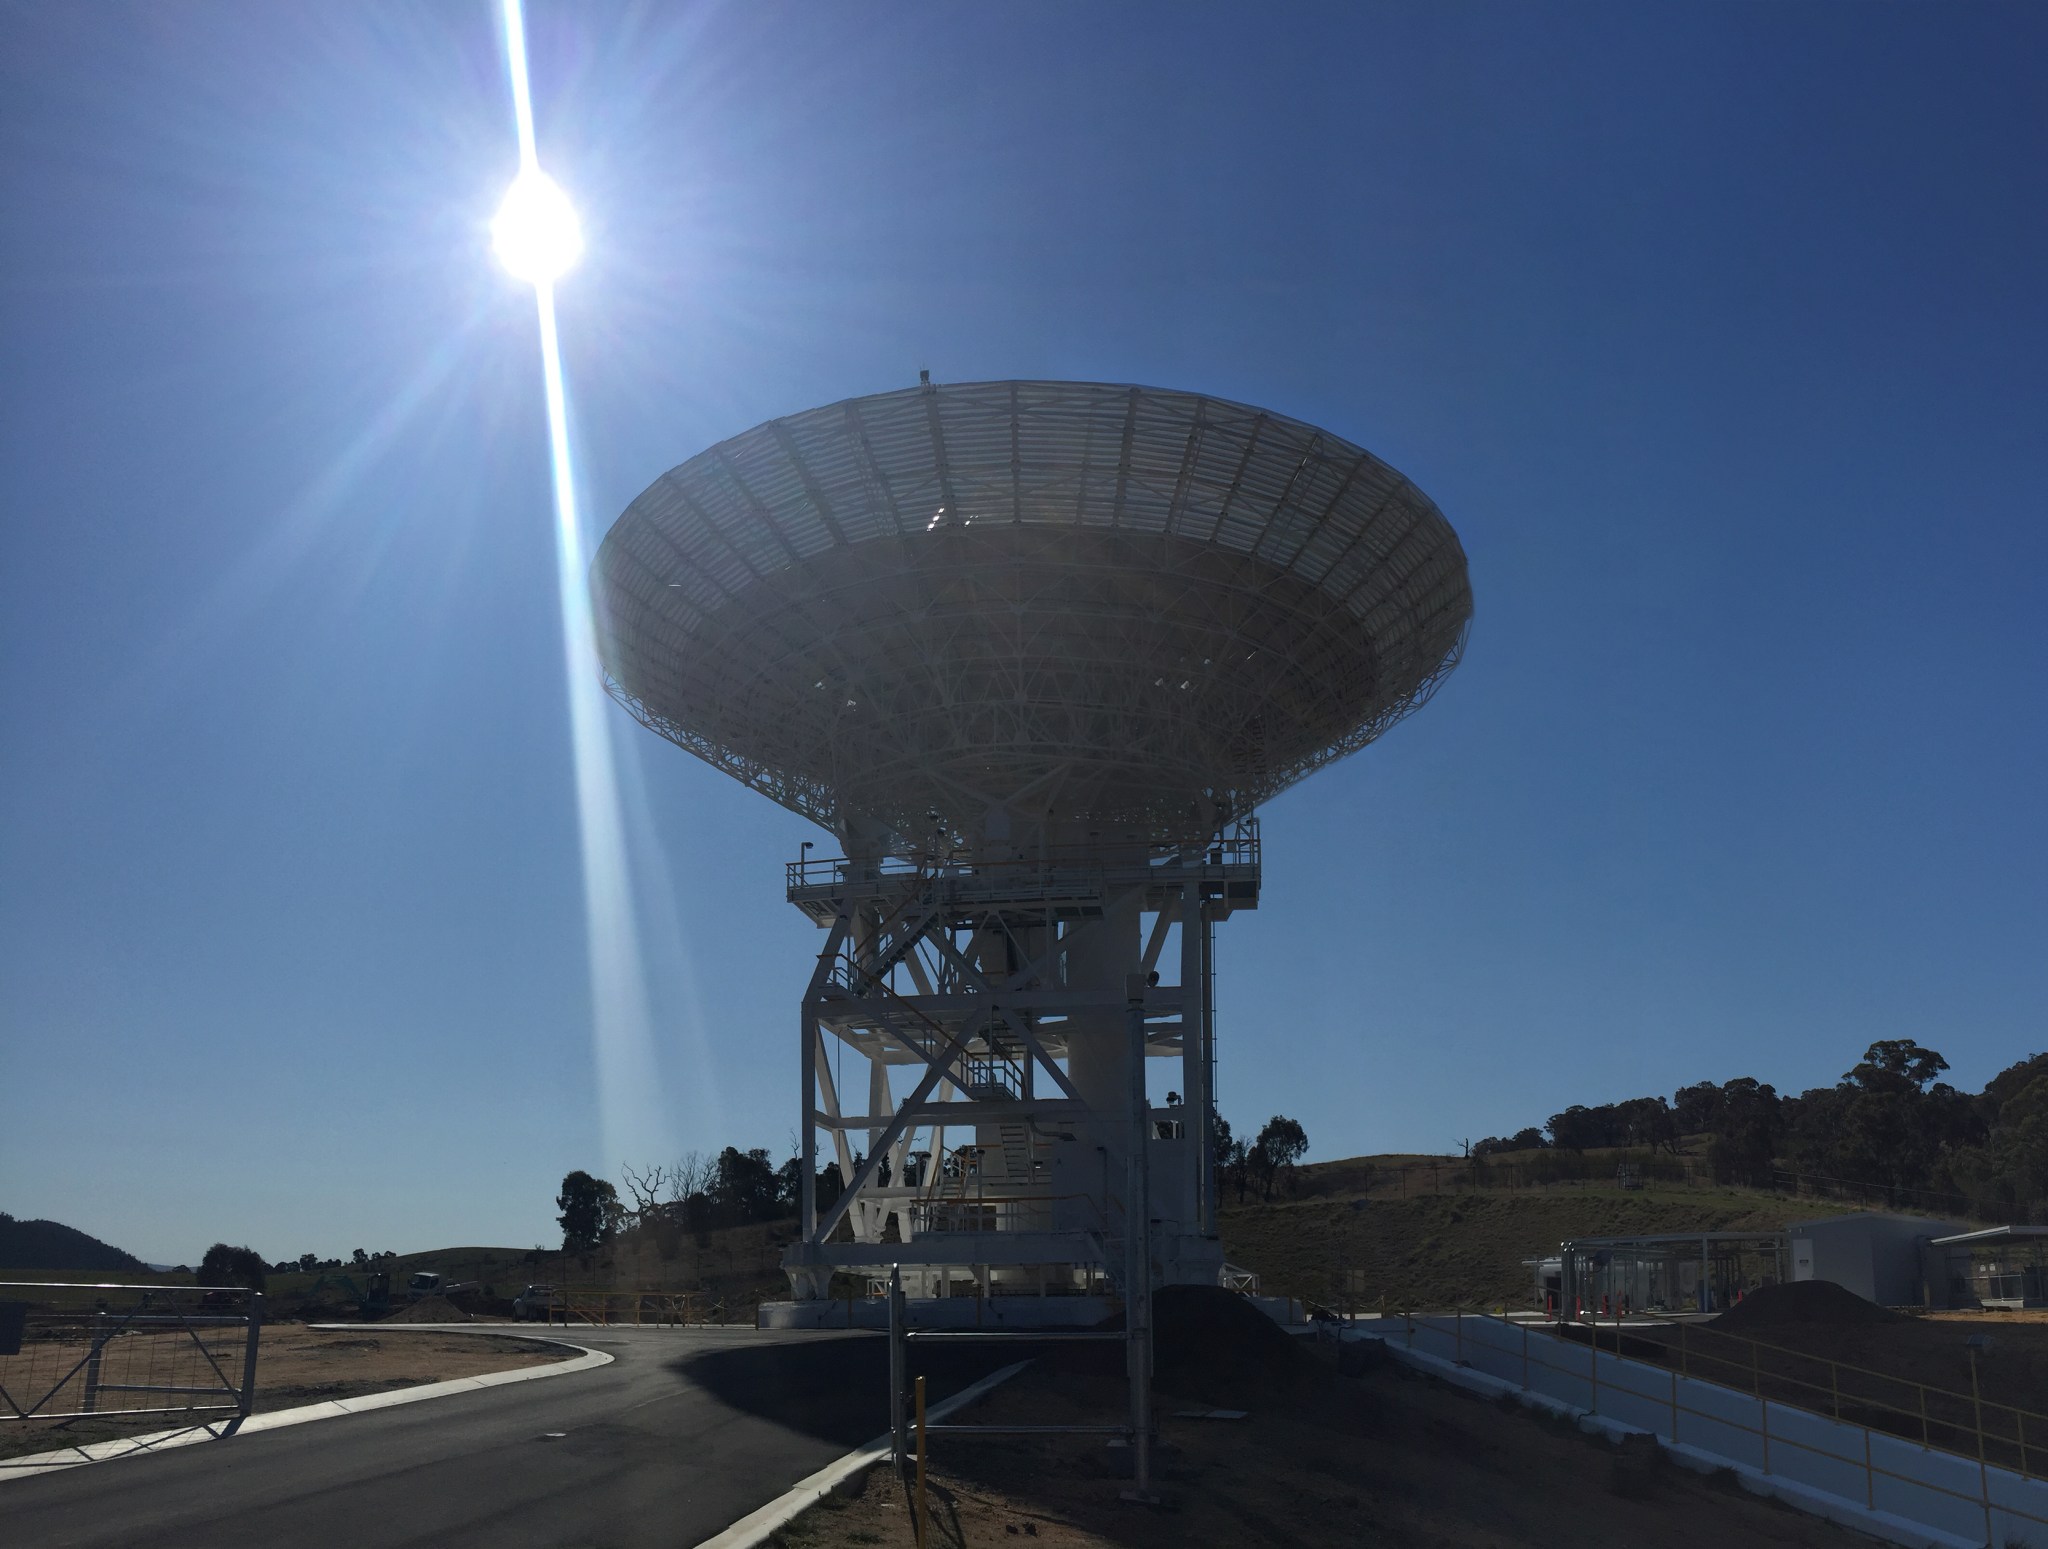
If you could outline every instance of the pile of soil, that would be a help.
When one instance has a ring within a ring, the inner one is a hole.
[[[1148,1510],[1120,1497],[1129,1486],[1128,1448],[1105,1446],[1100,1436],[955,1432],[933,1436],[927,1466],[932,1544],[1043,1549],[1187,1549],[1191,1545],[1240,1545],[1252,1549],[1350,1549],[1373,1544],[1452,1549],[1730,1549],[1868,1549],[1868,1538],[1668,1464],[1651,1437],[1620,1450],[1566,1422],[1549,1423],[1387,1365],[1349,1381],[1332,1371],[1327,1348],[1305,1340],[1312,1380],[1252,1403],[1241,1421],[1185,1416],[1171,1399],[1154,1406],[1160,1434],[1151,1462],[1162,1506]],[[908,1549],[913,1541],[908,1488],[882,1466],[783,1530],[787,1543],[809,1549]],[[1128,1395],[1120,1377],[1079,1382],[1036,1362],[956,1423],[1001,1425],[1099,1425],[1123,1418]]]
[[[489,1320],[509,1320],[515,1316],[512,1298],[496,1295],[489,1286],[479,1290],[459,1293],[450,1298],[458,1309],[472,1318],[481,1318]]]
[[[1315,1368],[1312,1355],[1245,1297],[1218,1287],[1166,1286],[1155,1291],[1153,1307],[1153,1360],[1156,1385],[1164,1391],[1228,1404],[1303,1382]],[[1092,1371],[1121,1371],[1123,1358],[1121,1347],[1079,1347],[1086,1352],[1074,1365],[1086,1365]],[[1098,1325],[1105,1331],[1123,1329],[1123,1318],[1120,1312]]]
[[[1163,1381],[1197,1373],[1259,1383],[1299,1378],[1314,1364],[1299,1342],[1243,1296],[1217,1287],[1170,1286],[1160,1288],[1154,1298],[1154,1370]]]
[[[309,1324],[357,1321],[360,1317],[359,1302],[345,1297],[329,1297],[323,1294],[320,1298],[306,1300],[294,1307],[287,1313],[273,1314],[266,1310],[266,1325],[290,1322]]]
[[[1764,1287],[1749,1294],[1734,1307],[1711,1320],[1708,1326],[1727,1332],[1746,1333],[1797,1325],[1855,1327],[1900,1322],[1900,1316],[1827,1280],[1807,1280]]]
[[[379,1321],[383,1323],[461,1323],[469,1320],[469,1315],[444,1296],[436,1295],[426,1297],[401,1308]]]

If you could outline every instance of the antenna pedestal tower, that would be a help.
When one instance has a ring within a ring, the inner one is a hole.
[[[1283,414],[1210,396],[1125,383],[920,383],[781,417],[705,449],[649,484],[608,533],[591,571],[594,613],[608,689],[644,725],[843,841],[847,859],[796,862],[787,892],[826,932],[801,1008],[802,1231],[784,1261],[805,1322],[841,1275],[870,1289],[897,1264],[915,1296],[1117,1290],[1125,1280],[1218,1283],[1210,950],[1212,923],[1259,900],[1258,808],[1297,782],[1366,746],[1429,699],[1460,658],[1473,608],[1464,552],[1443,514],[1409,479],[1361,446]],[[1023,1323],[1029,1302],[972,1306]]]
[[[1062,1294],[1120,1288],[1126,1269],[1136,1103],[1132,1028],[1142,1028],[1147,1084],[1148,1245],[1155,1283],[1217,1283],[1223,1259],[1217,1235],[1212,1086],[1214,1024],[1209,963],[1214,922],[1259,901],[1258,826],[1249,819],[1205,846],[1044,849],[1033,855],[804,860],[789,865],[788,898],[828,932],[802,1003],[803,1158],[826,1154],[822,1178],[805,1177],[801,1236],[783,1259],[798,1301],[829,1297],[835,1272],[866,1282],[898,1264],[911,1296]]]

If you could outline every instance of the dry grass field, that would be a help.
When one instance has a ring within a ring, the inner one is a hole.
[[[375,1331],[373,1327],[327,1332],[290,1324],[264,1328],[259,1352],[256,1408],[262,1412],[569,1359],[573,1351],[524,1339],[463,1333]],[[0,1458],[173,1427],[181,1422],[175,1415],[121,1417],[111,1414],[72,1422],[8,1422],[0,1426]],[[123,1338],[123,1357],[137,1372],[153,1367],[168,1374],[177,1360],[190,1367],[186,1336],[166,1334]],[[0,1358],[0,1382],[7,1381],[8,1360]],[[139,1347],[161,1344],[157,1352]]]

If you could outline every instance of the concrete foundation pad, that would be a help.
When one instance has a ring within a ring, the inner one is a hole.
[[[954,1329],[1092,1328],[1121,1309],[1120,1301],[1102,1296],[1017,1296],[907,1299],[908,1321],[911,1328]],[[761,1303],[756,1326],[761,1329],[872,1329],[884,1332],[888,1325],[888,1303],[883,1297],[832,1301],[797,1301]]]

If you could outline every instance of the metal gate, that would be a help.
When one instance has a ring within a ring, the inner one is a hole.
[[[140,1417],[248,1416],[253,1411],[263,1296],[240,1288],[25,1282],[0,1284],[0,1424],[57,1432],[100,1428],[92,1423]]]

